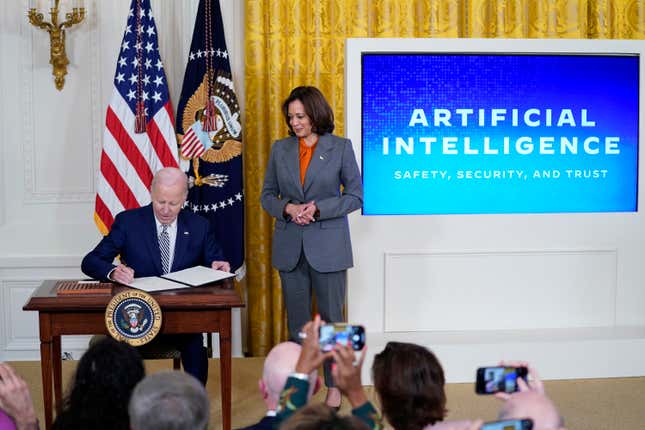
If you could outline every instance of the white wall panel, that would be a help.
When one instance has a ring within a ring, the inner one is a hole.
[[[385,253],[384,331],[483,330],[536,329],[567,327],[598,327],[613,326],[615,321],[616,255],[614,251],[584,250],[574,251],[498,252],[494,251],[439,253],[408,252]]]
[[[34,255],[27,257],[0,257],[0,303],[2,311],[0,319],[3,327],[0,331],[0,360],[23,360],[27,359],[36,360],[40,358],[40,344],[38,332],[38,319],[37,312],[28,312],[21,310],[27,302],[32,292],[41,285],[42,281],[46,279],[76,279],[82,277],[78,264],[80,256],[62,256],[54,257],[38,255]],[[64,336],[62,340],[62,351],[71,353],[73,357],[78,358],[87,347],[89,336]]]
[[[3,283],[4,301],[6,305],[3,322],[6,327],[6,349],[16,351],[33,350],[35,346],[39,346],[38,328],[38,316],[36,312],[26,312],[22,311],[22,307],[26,304],[33,291],[40,285],[40,281],[7,281]]]

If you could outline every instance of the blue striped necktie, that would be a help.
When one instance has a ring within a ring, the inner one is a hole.
[[[162,224],[162,230],[158,237],[161,259],[163,274],[166,274],[170,272],[170,240],[168,231],[169,225]]]

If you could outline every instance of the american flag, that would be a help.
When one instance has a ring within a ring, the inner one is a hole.
[[[105,235],[110,230],[115,216],[121,211],[146,205],[150,202],[149,189],[154,173],[164,167],[178,167],[177,146],[172,108],[163,65],[159,54],[157,32],[149,0],[132,0],[117,63],[112,96],[107,111],[96,198],[94,219],[100,231]]]

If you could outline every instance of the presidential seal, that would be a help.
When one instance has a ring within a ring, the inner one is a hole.
[[[153,297],[144,291],[136,290],[128,290],[115,295],[111,300],[106,308],[105,317],[106,326],[111,336],[117,340],[122,341],[134,346],[140,346],[148,343],[159,333],[162,321],[162,315],[160,307]]]

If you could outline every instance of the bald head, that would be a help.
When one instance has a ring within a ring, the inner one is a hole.
[[[157,171],[153,178],[151,185],[151,192],[154,192],[156,188],[161,186],[166,187],[170,187],[177,186],[182,188],[185,193],[187,193],[188,188],[188,179],[185,173],[178,168],[170,167],[166,167]]]
[[[177,168],[163,168],[156,173],[151,184],[151,197],[154,213],[157,220],[162,224],[172,224],[177,217],[186,199],[188,191],[188,182],[186,174]]]
[[[499,419],[508,419],[531,418],[534,422],[534,430],[556,430],[564,427],[564,423],[554,403],[547,397],[543,394],[533,391],[514,393],[504,404],[499,415]]]
[[[301,350],[301,346],[293,342],[283,342],[271,349],[264,362],[263,373],[261,382],[264,386],[265,401],[270,409],[276,409],[279,399],[280,393],[284,387],[289,374],[294,372]],[[314,388],[317,376],[315,370],[310,377],[310,396]]]

